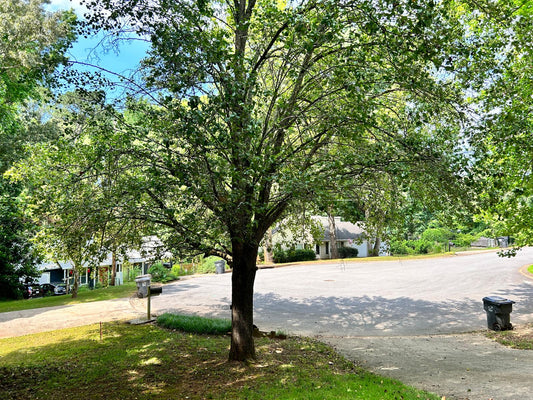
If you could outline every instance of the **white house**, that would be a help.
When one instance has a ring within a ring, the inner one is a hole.
[[[144,237],[140,249],[130,249],[125,252],[125,256],[118,254],[116,256],[116,270],[115,285],[121,285],[124,281],[123,265],[126,260],[132,266],[141,270],[141,274],[146,274],[153,262],[164,258],[167,259],[173,258],[171,254],[163,248],[163,244],[160,239],[154,236]],[[69,261],[61,261],[57,262],[48,262],[38,265],[38,269],[42,272],[38,283],[66,282],[71,275],[73,264]],[[92,286],[99,281],[110,279],[113,260],[112,253],[108,253],[104,259],[98,263],[97,267],[88,265],[84,266],[84,270],[80,275],[80,284]]]
[[[308,248],[312,246],[318,259],[327,259],[331,258],[330,232],[328,217],[316,216],[312,216],[311,219],[321,230],[322,234],[317,243],[308,229],[296,235],[292,232],[288,232],[281,227],[273,228],[272,243],[273,247],[279,246],[286,248],[293,246],[296,248]],[[362,223],[353,223],[344,221],[339,217],[335,217],[336,243],[337,248],[344,247],[350,247],[358,249],[358,257],[368,257],[373,244],[366,232]],[[383,256],[388,255],[387,245],[383,243],[380,247],[379,256]]]

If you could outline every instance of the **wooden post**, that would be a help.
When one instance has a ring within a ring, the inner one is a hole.
[[[150,286],[148,286],[147,295],[147,320],[150,320],[151,318],[151,299]]]

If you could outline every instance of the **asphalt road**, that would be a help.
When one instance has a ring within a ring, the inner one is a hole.
[[[317,264],[258,270],[255,286],[255,323],[262,330],[282,330],[290,334],[329,336],[397,336],[467,332],[486,328],[486,316],[481,298],[491,295],[498,295],[516,301],[511,318],[512,323],[533,321],[533,281],[519,273],[519,267],[533,262],[533,248],[527,248],[513,258],[500,258],[494,252],[404,261],[384,261]],[[164,287],[164,295],[153,299],[153,309],[157,312],[182,312],[230,318],[231,273],[184,280]]]

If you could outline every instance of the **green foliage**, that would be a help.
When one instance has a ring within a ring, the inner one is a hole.
[[[470,234],[466,233],[461,233],[463,234],[457,234],[453,240],[453,242],[454,246],[461,247],[470,247],[472,242],[476,240],[481,236],[479,235]]]
[[[275,250],[273,254],[273,259],[274,263],[285,263],[303,261],[310,261],[316,259],[316,255],[314,251],[309,249],[291,249],[287,250]]]
[[[168,269],[164,266],[162,262],[156,262],[148,269],[148,273],[152,275],[152,281],[159,282],[164,282],[166,279],[168,275]]]
[[[353,247],[345,246],[346,247],[342,247],[338,248],[338,252],[339,256],[341,259],[346,258],[354,258],[358,256],[358,249]]]
[[[175,329],[187,332],[202,334],[225,334],[231,331],[231,321],[226,319],[221,319],[207,318],[195,316],[188,316],[165,313],[158,317],[157,320],[157,324],[168,329]]]
[[[422,234],[420,239],[430,242],[446,243],[453,237],[453,233],[449,229],[445,228],[427,228]]]
[[[403,240],[391,240],[389,244],[391,255],[404,255],[413,254],[414,252],[414,246],[411,245],[411,241]]]
[[[34,226],[25,217],[16,198],[20,191],[20,185],[11,184],[7,182],[0,176],[0,298],[7,298],[16,299],[22,297],[21,286],[21,281],[23,282],[27,279],[31,280],[39,275],[35,265],[39,262],[40,258],[29,240]]]
[[[215,273],[216,271],[215,262],[223,259],[219,258],[221,257],[212,256],[208,256],[210,257],[203,258],[200,263],[197,267],[196,269],[196,273],[203,274]]]
[[[415,253],[420,254],[425,254],[429,253],[432,248],[433,244],[433,243],[427,240],[422,239],[418,239],[420,240],[413,241],[414,249]]]

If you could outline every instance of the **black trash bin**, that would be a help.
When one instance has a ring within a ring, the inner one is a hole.
[[[515,302],[514,301],[497,296],[489,296],[483,298],[484,309],[487,314],[487,321],[488,329],[496,331],[507,330],[512,330],[513,326],[510,322],[510,314],[512,311],[512,306]]]

